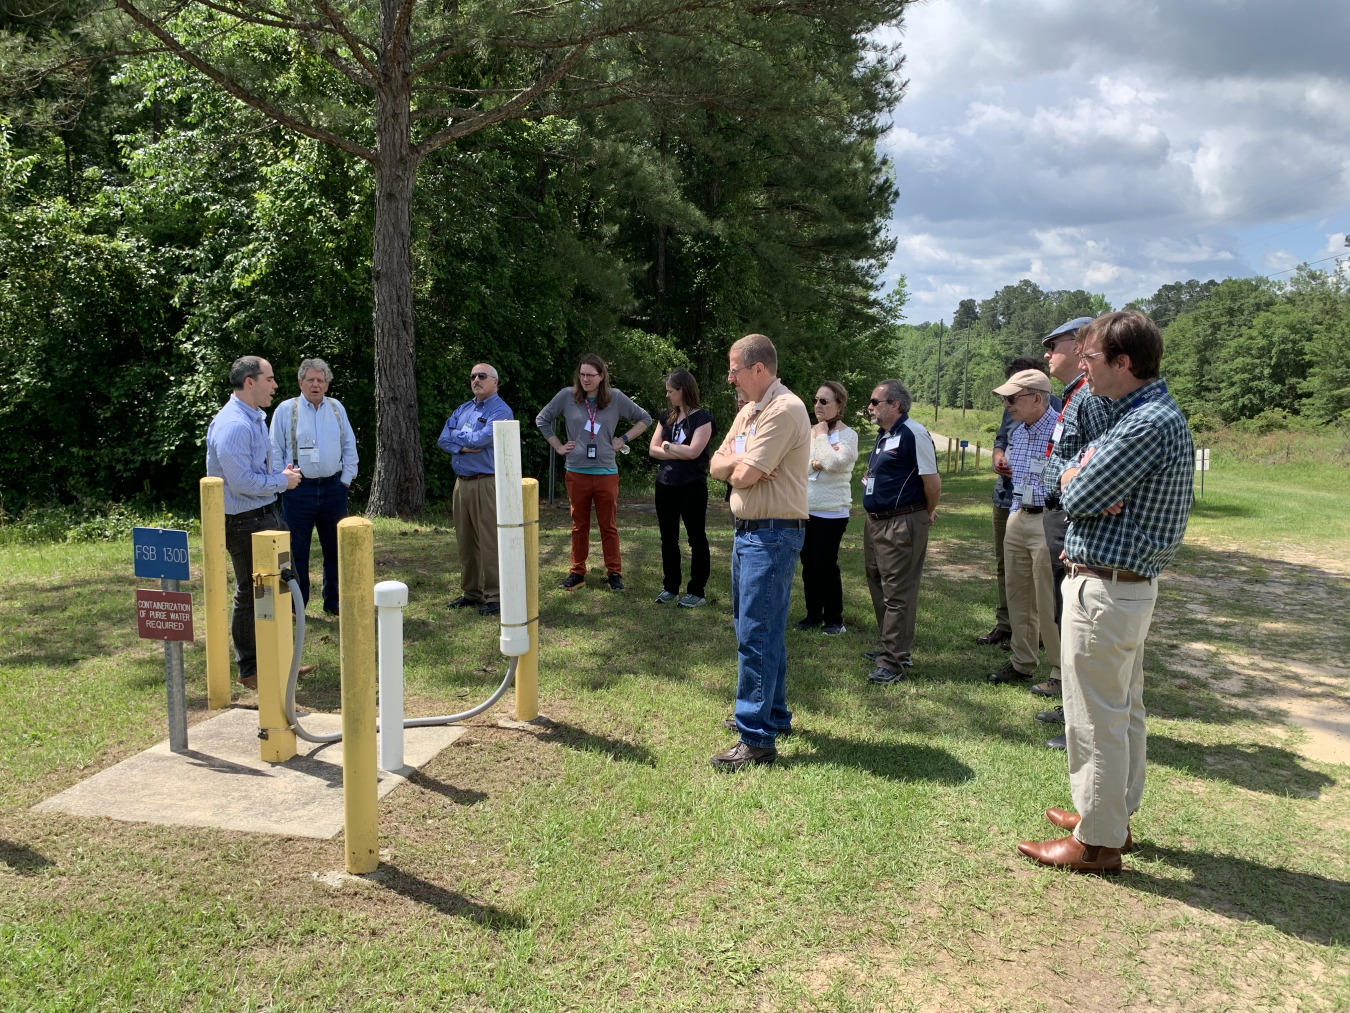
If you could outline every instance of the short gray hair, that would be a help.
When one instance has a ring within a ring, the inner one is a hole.
[[[753,333],[740,338],[729,349],[740,354],[744,367],[751,367],[756,363],[763,363],[770,374],[776,376],[778,363],[776,348],[768,337],[762,334]]]
[[[886,397],[897,404],[902,414],[908,414],[912,406],[912,395],[903,382],[897,379],[886,379],[879,382],[877,386],[885,388]]]
[[[489,372],[490,376],[495,380],[500,381],[500,377],[495,367],[491,364],[487,362],[481,362],[480,364],[485,366]]]
[[[326,382],[331,383],[334,375],[330,366],[322,358],[307,358],[301,361],[297,374],[298,381],[303,382],[305,376],[310,369],[322,371]]]

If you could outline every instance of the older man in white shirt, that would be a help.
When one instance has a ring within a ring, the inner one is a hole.
[[[318,358],[307,358],[299,365],[298,378],[302,396],[281,403],[274,412],[269,430],[276,458],[297,466],[303,477],[298,487],[281,495],[283,516],[290,531],[292,559],[306,606],[310,597],[309,558],[312,537],[316,527],[324,559],[323,608],[328,615],[338,615],[339,602],[336,525],[347,513],[348,490],[358,471],[357,444],[344,407],[336,399],[325,397],[334,373],[325,361]]]

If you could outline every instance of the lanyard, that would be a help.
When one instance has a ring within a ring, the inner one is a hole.
[[[1051,457],[1056,441],[1055,433],[1061,432],[1062,421],[1073,396],[1087,381],[1086,374],[1082,374],[1067,390],[1050,439],[1047,443],[1044,455],[1047,459]]]
[[[595,436],[597,427],[596,422],[598,415],[598,408],[594,406],[588,398],[586,406],[589,426],[588,429],[591,444],[595,442]]]
[[[1149,394],[1142,394],[1137,396],[1126,406],[1126,410],[1122,413],[1122,417],[1130,413],[1142,405],[1160,397],[1168,394],[1168,389],[1165,380],[1159,379],[1160,387]]]

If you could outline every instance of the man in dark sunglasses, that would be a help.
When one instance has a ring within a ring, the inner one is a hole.
[[[468,377],[474,397],[460,405],[448,419],[437,444],[452,456],[452,467],[456,475],[452,504],[461,574],[461,595],[449,603],[451,609],[476,607],[481,615],[499,615],[500,607],[494,462],[492,422],[514,419],[513,412],[497,393],[500,378],[495,368],[485,362],[473,366]]]

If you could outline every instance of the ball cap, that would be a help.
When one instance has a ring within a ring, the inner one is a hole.
[[[1043,339],[1042,344],[1046,349],[1051,348],[1054,344],[1063,339],[1073,337],[1077,331],[1093,321],[1093,317],[1083,316],[1066,322],[1058,327]]]
[[[1050,379],[1045,373],[1037,369],[1028,369],[1016,373],[1003,385],[994,389],[993,393],[1002,396],[1010,396],[1028,391],[1038,391],[1049,395],[1052,391]]]

